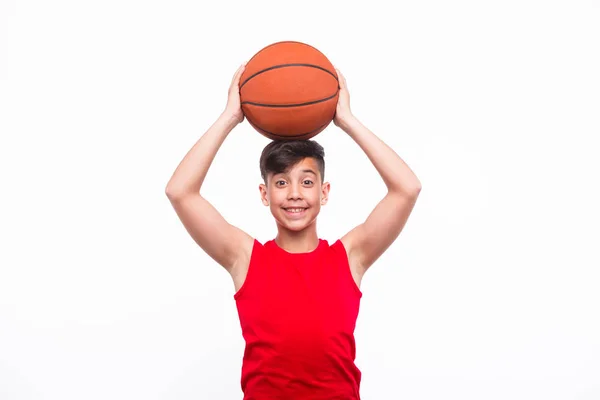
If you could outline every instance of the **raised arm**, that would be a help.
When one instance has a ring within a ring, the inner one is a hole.
[[[386,196],[378,203],[366,220],[340,239],[346,248],[353,273],[359,277],[373,264],[396,239],[404,227],[413,209],[421,189],[421,183],[414,173],[394,151],[351,114],[349,102],[349,95],[344,77],[337,70],[340,83],[340,94],[334,123],[350,136],[363,150],[380,175],[388,189]]]
[[[237,265],[244,265],[249,259],[253,244],[253,240],[249,235],[228,223],[222,216],[200,193],[201,188],[208,170],[214,159],[217,152],[227,136],[237,124],[243,121],[244,116],[241,110],[239,96],[239,79],[245,67],[241,66],[235,74],[229,89],[227,106],[214,124],[210,127],[187,153],[174,172],[166,187],[166,194],[187,231],[198,245],[210,256],[231,273]]]

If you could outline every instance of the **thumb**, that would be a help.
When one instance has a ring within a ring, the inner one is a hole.
[[[232,79],[231,84],[231,88],[234,88],[239,86],[239,82],[244,70],[245,70],[245,64],[242,64],[236,71]]]

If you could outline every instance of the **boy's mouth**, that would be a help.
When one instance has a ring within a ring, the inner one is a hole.
[[[293,215],[299,215],[303,213],[304,213],[307,208],[303,208],[298,207],[294,208],[283,208],[286,212],[287,213]]]

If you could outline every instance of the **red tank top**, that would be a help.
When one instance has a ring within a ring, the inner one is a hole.
[[[319,239],[318,247],[314,251],[306,253],[289,253],[278,246],[274,240],[262,244],[255,239],[248,271],[245,281],[234,297],[246,345],[242,364],[241,385],[245,400],[281,399],[326,400],[358,400],[361,373],[355,364],[355,347],[354,332],[362,294],[352,277],[345,249],[340,239],[330,246],[326,240]]]

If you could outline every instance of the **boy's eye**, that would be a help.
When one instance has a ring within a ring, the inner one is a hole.
[[[282,186],[286,184],[286,181],[282,180],[277,180],[275,183],[276,186]],[[308,179],[304,180],[303,179],[303,184],[308,185],[312,185],[313,183],[313,181]]]

